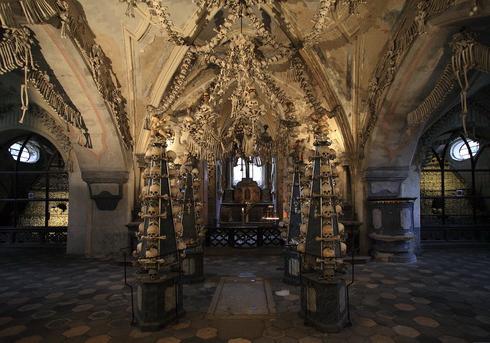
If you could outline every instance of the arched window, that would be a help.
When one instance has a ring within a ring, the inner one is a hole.
[[[259,187],[263,187],[264,180],[263,179],[263,167],[257,165],[253,163],[248,163],[249,173],[249,177],[256,181]],[[242,158],[238,158],[237,165],[233,169],[233,184],[234,186],[244,178],[246,177],[246,163]]]
[[[36,143],[32,141],[28,141],[22,150],[22,146],[24,142],[19,141],[14,143],[10,146],[9,151],[13,159],[17,161],[18,160],[24,163],[30,163],[32,164],[38,162],[40,157],[40,152],[39,147]],[[20,158],[19,156],[20,153]]]
[[[461,137],[452,142],[450,149],[450,156],[453,160],[458,161],[463,161],[468,159],[472,156],[475,156],[478,152],[480,147],[479,142],[471,140],[472,139],[467,139],[467,145]],[[467,146],[468,144],[471,151],[471,156]]]

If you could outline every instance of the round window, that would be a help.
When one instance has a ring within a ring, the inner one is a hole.
[[[23,140],[12,144],[9,149],[9,151],[13,159],[17,161],[18,160],[24,163],[35,163],[39,161],[40,156],[40,152],[39,148],[36,143],[30,142],[26,143],[22,150]],[[19,156],[20,153],[20,158]]]
[[[459,161],[463,161],[468,159],[472,156],[474,156],[478,153],[479,149],[479,142],[467,139],[468,146],[463,139],[459,138],[452,143],[450,150],[450,155],[453,160]],[[469,153],[471,149],[471,154]],[[469,145],[469,150],[468,148]]]

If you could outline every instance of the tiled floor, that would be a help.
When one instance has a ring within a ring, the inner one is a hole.
[[[210,256],[205,260],[206,282],[184,287],[187,316],[178,323],[157,333],[143,333],[131,326],[130,294],[123,284],[123,267],[113,262],[71,257],[42,251],[28,254],[2,251],[0,255],[0,342],[157,342],[174,343],[223,342],[240,343],[246,340],[264,343],[399,342],[490,342],[490,251],[449,251],[441,250],[424,253],[414,265],[395,265],[372,263],[357,267],[357,281],[351,288],[351,309],[353,325],[336,334],[324,334],[304,325],[297,313],[299,309],[299,288],[282,284],[282,260],[280,256]],[[208,320],[205,316],[221,276],[236,276],[241,273],[267,278],[274,291],[289,289],[290,295],[274,297],[277,314],[273,319],[254,319],[242,320],[224,319]]]

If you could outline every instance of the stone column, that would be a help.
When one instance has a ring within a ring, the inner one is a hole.
[[[389,262],[408,263],[417,261],[414,252],[414,242],[415,244],[413,205],[416,198],[404,197],[403,192],[403,184],[409,174],[409,167],[391,167],[389,168],[370,168],[365,171],[365,179],[367,183],[367,205],[368,213],[369,237],[374,241],[372,252],[374,257],[378,260]]]

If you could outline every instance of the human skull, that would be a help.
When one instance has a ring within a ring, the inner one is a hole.
[[[341,256],[345,256],[347,251],[347,245],[343,242],[341,242],[340,245],[341,252]]]
[[[144,222],[141,222],[138,226],[138,233],[141,235],[145,234],[144,233],[144,227],[145,229],[144,225],[145,226]]]
[[[160,185],[158,184],[154,184],[150,186],[149,191],[149,195],[154,198],[159,197],[160,193]]]
[[[156,258],[158,255],[158,250],[157,248],[152,246],[147,250],[145,254],[146,258]]]
[[[202,203],[196,203],[195,205],[195,209],[198,213],[199,212],[201,211],[203,207]]]
[[[175,186],[173,186],[170,188],[171,192],[171,196],[175,198],[177,198],[179,194],[180,192],[181,194],[179,187]]]
[[[161,159],[161,158],[163,151],[161,147],[158,146],[154,146],[150,148],[150,155],[151,159],[155,161]]]
[[[167,159],[169,162],[173,162],[177,156],[177,155],[174,151],[170,150],[168,151],[167,152]]]
[[[159,227],[157,223],[155,222],[153,222],[148,226],[147,231],[148,236],[154,236],[158,235],[159,231]]]
[[[333,236],[333,229],[332,225],[328,224],[324,224],[322,228],[322,232],[323,236]]]
[[[334,214],[333,210],[331,206],[325,205],[322,210],[322,215],[325,217],[329,218]]]
[[[307,233],[307,229],[308,227],[307,223],[303,223],[301,224],[300,225],[300,231],[302,234],[306,234]]]
[[[340,235],[343,235],[345,232],[345,228],[344,224],[343,224],[339,222],[338,225],[338,230]]]
[[[303,243],[299,243],[296,248],[297,248],[297,251],[301,253],[304,253],[305,251],[305,244]]]
[[[332,189],[330,185],[326,185],[328,186],[322,187],[322,194],[325,195],[332,195]]]
[[[179,241],[177,244],[177,249],[180,250],[185,250],[187,246],[185,242],[183,241]]]
[[[335,208],[337,214],[341,215],[343,212],[343,210],[341,206],[340,205],[336,205]]]
[[[193,188],[198,189],[199,189],[199,188],[201,185],[201,181],[199,180],[194,180],[192,186],[193,184]]]
[[[311,179],[313,174],[313,169],[311,167],[307,167],[305,168],[304,177],[307,179]]]
[[[159,213],[159,208],[156,206],[149,206],[147,213],[150,217],[156,217]]]
[[[150,176],[150,168],[148,167],[146,167],[143,171],[142,175],[144,179],[145,178],[149,178]]]
[[[322,252],[322,256],[326,258],[331,258],[335,257],[335,253],[334,249],[328,248],[324,248]]]
[[[142,249],[142,244],[143,246],[142,242],[141,242],[137,244],[136,251],[137,253],[141,253]]]
[[[183,226],[182,222],[178,221],[180,222],[176,222],[174,226],[175,228],[175,232],[177,237],[181,237],[183,234]]]
[[[178,205],[174,204],[173,206],[172,204],[172,215],[175,217],[177,217],[181,212],[182,211],[182,207]]]
[[[150,168],[150,172],[153,177],[158,176],[161,174],[161,169],[160,165],[155,165]]]
[[[144,186],[141,190],[141,198],[143,199],[147,196],[149,192],[149,188],[148,186]]]

